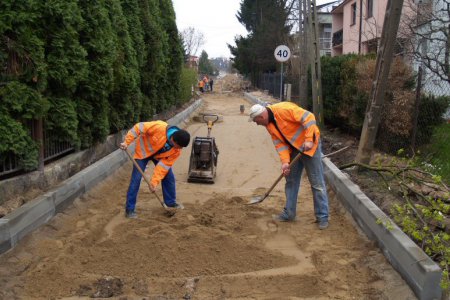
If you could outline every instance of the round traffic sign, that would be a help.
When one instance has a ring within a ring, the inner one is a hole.
[[[287,46],[283,45],[278,45],[280,46],[277,46],[274,52],[274,55],[277,61],[282,62],[283,62],[287,61],[290,57],[291,53],[289,48]]]

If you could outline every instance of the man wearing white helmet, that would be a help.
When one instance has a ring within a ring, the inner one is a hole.
[[[249,115],[249,121],[265,127],[271,136],[282,163],[281,169],[286,179],[285,189],[286,203],[282,213],[273,217],[278,221],[294,221],[296,216],[297,199],[300,187],[300,182],[303,170],[305,167],[312,190],[314,202],[314,212],[319,229],[326,229],[328,226],[328,198],[323,173],[322,155],[320,139],[320,132],[313,114],[306,110],[291,102],[282,102],[265,107],[257,103],[251,107]],[[302,153],[300,159],[290,167],[291,160],[300,152]]]

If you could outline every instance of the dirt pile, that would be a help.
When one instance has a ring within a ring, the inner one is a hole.
[[[249,86],[251,85],[249,81],[244,79],[242,75],[236,74],[226,74],[225,76],[219,79],[217,79],[217,84],[220,88],[221,93],[222,92],[238,92],[248,90]]]

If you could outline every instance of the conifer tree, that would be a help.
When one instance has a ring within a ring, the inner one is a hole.
[[[140,70],[141,74],[141,90],[144,97],[140,120],[148,120],[152,118],[154,114],[160,111],[157,106],[158,100],[158,88],[164,73],[164,59],[165,61],[163,46],[164,35],[160,25],[154,17],[159,15],[159,9],[157,0],[140,0],[141,22],[144,33],[144,59]]]
[[[47,80],[44,43],[40,29],[35,26],[40,23],[42,8],[40,1],[27,1],[1,0],[0,5],[0,63],[2,67],[0,74],[0,140],[0,160],[4,160],[9,155],[14,155],[19,160],[19,165],[27,170],[35,168],[38,162],[38,145],[30,137],[27,123],[45,116],[49,108],[49,101],[42,95],[42,91],[46,88]]]
[[[231,53],[236,56],[233,60],[235,61],[234,67],[238,69],[241,73],[255,77],[255,72],[272,72],[276,71],[277,63],[273,56],[273,52],[276,47],[281,44],[287,44],[291,27],[288,21],[288,17],[290,13],[290,2],[286,0],[280,1],[261,0],[257,1],[247,0],[242,0],[240,10],[237,15],[239,22],[244,25],[249,33],[247,37],[235,37],[236,47],[229,46]]]
[[[161,13],[164,18],[162,18],[164,28],[168,36],[168,47],[167,76],[167,80],[163,89],[168,91],[166,101],[171,105],[177,104],[180,98],[180,79],[183,62],[183,51],[182,44],[178,30],[176,25],[175,14],[171,0],[160,0]]]
[[[73,146],[78,147],[80,143],[77,132],[78,124],[75,93],[77,87],[81,81],[86,80],[88,72],[88,63],[86,59],[87,53],[83,47],[78,43],[80,38],[78,32],[82,30],[83,22],[81,11],[76,0],[55,0],[43,2],[42,19],[42,24],[41,26],[45,40],[45,53],[48,77],[47,78],[48,84],[44,94],[49,100],[51,104],[50,109],[45,119],[45,125],[47,133],[47,143],[66,141],[70,142]]]
[[[139,121],[142,109],[143,101],[143,95],[141,90],[141,86],[142,81],[141,77],[142,75],[140,71],[143,68],[145,55],[144,52],[145,47],[144,42],[144,34],[141,22],[139,4],[139,0],[122,0],[121,3],[123,12],[127,22],[128,27],[128,31],[131,39],[132,44],[135,54],[137,66],[137,94],[131,96],[132,105],[133,109],[133,119],[129,121],[129,126]]]
[[[203,50],[199,59],[199,73],[203,74],[212,75],[214,72],[214,68],[209,60],[209,58],[207,52]]]
[[[86,49],[88,55],[89,69],[87,79],[81,82],[78,88],[76,96],[78,97],[77,110],[79,121],[79,125],[78,129],[83,148],[105,140],[109,132],[109,105],[108,101],[113,87],[113,65],[117,56],[117,37],[113,32],[110,19],[108,13],[108,8],[104,0],[96,1],[83,1],[79,2],[83,17],[85,21],[85,25],[80,34],[81,45]]]
[[[133,46],[131,38],[128,31],[128,24],[122,10],[119,0],[113,0],[108,3],[108,9],[115,38],[117,51],[113,67],[113,89],[109,98],[110,109],[109,120],[111,128],[111,132],[116,132],[119,130],[129,127],[137,118],[133,103],[133,98],[139,97],[139,74],[136,56],[136,52]]]

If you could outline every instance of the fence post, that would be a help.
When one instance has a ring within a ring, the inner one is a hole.
[[[32,121],[36,124],[34,124],[36,131],[35,129],[34,136],[34,140],[38,143],[39,147],[38,154],[39,155],[38,160],[38,171],[43,171],[44,169],[44,151],[45,145],[44,145],[43,124],[43,120],[44,119],[40,118],[39,119]]]
[[[292,85],[290,84],[284,84],[284,94],[286,101],[291,101],[291,89]]]
[[[422,68],[423,67],[419,66],[418,71],[417,88],[416,86],[415,104],[413,118],[412,130],[411,139],[411,146],[410,153],[413,157],[416,149],[416,143],[417,127],[419,110],[420,102],[421,91],[422,81]]]

